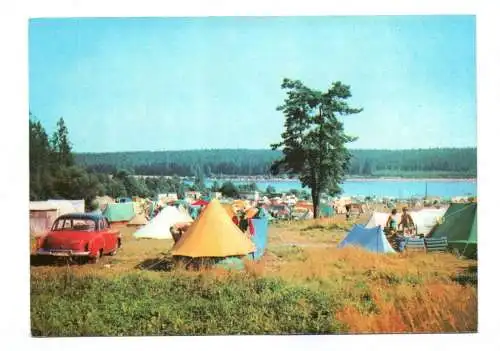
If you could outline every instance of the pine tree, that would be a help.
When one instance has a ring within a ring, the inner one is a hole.
[[[327,192],[332,195],[340,192],[339,184],[348,170],[350,155],[345,144],[357,139],[344,133],[343,123],[337,117],[358,113],[363,110],[349,107],[346,101],[351,95],[350,87],[339,82],[334,82],[326,92],[310,89],[298,80],[283,79],[282,88],[287,90],[287,97],[284,104],[276,108],[285,114],[285,130],[282,134],[282,142],[270,145],[273,150],[281,149],[284,155],[281,159],[274,162],[271,168],[272,174],[278,174],[282,172],[298,175],[303,186],[309,186],[311,190],[315,218],[319,217],[319,202],[321,192]]]

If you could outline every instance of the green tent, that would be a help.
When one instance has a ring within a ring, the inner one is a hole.
[[[320,216],[325,217],[332,217],[334,213],[333,212],[333,208],[331,205],[327,204],[320,204]]]
[[[109,222],[121,222],[130,221],[135,215],[134,205],[133,202],[127,202],[125,203],[112,203],[108,204],[103,214],[107,218]]]
[[[469,257],[473,257],[477,255],[477,203],[458,203],[456,204],[451,204],[443,218],[443,222],[432,232],[430,236],[435,237],[446,237],[450,246],[451,247],[457,250],[464,256]]]

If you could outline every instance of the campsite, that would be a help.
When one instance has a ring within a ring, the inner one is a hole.
[[[449,251],[443,252],[407,251],[397,254],[389,244],[382,232],[365,236],[357,234],[357,228],[369,227],[376,232],[384,212],[367,211],[347,220],[344,213],[316,219],[270,220],[258,259],[245,259],[239,264],[227,259],[212,266],[190,269],[176,263],[172,256],[174,241],[168,229],[176,222],[189,220],[189,214],[180,211],[174,206],[167,206],[147,224],[136,223],[138,217],[132,209],[127,216],[123,204],[116,204],[117,210],[109,217],[121,232],[123,245],[116,256],[103,257],[97,265],[73,263],[67,261],[38,263],[34,255],[31,269],[32,311],[32,331],[34,336],[145,335],[267,334],[317,334],[371,332],[452,332],[475,331],[477,327],[477,261]],[[183,256],[215,256],[220,251],[222,256],[246,253],[244,243],[231,241],[231,230],[238,231],[231,221],[230,206],[224,204],[204,217],[196,232],[220,235],[219,239],[206,235],[192,238],[183,249]],[[474,204],[451,204],[451,219],[438,226],[458,226],[452,222],[454,212],[472,206],[470,218],[457,225],[474,230]],[[423,217],[441,216],[449,210],[428,208]],[[429,232],[435,217],[422,224],[422,231]],[[233,247],[244,247],[242,252],[232,252]],[[141,207],[129,202],[130,209]],[[385,206],[374,206],[383,211]],[[31,253],[36,252],[32,242]],[[211,240],[203,243],[203,237]]]
[[[356,334],[369,333],[474,333],[478,331],[478,210],[477,173],[475,69],[475,16],[327,16],[124,18],[32,18],[29,23],[29,239],[31,336],[38,337],[119,336]]]

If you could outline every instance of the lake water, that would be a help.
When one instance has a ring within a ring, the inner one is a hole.
[[[348,196],[369,196],[407,198],[414,196],[424,197],[426,190],[427,183],[427,195],[448,198],[455,196],[477,196],[477,185],[476,180],[434,180],[400,179],[396,180],[386,179],[375,179],[373,180],[347,180],[342,185],[343,195]],[[255,182],[260,190],[264,190],[270,185],[274,187],[277,192],[284,192],[293,189],[303,190],[298,180],[286,180],[280,181],[260,180]],[[231,181],[236,185],[247,184],[252,181],[235,181]],[[208,187],[212,186],[213,180],[207,178],[206,185]],[[224,180],[218,180],[220,186]]]

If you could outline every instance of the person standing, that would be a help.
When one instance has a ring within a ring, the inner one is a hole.
[[[351,212],[351,204],[347,204],[345,205],[346,211],[346,220],[349,220]]]
[[[393,209],[387,220],[386,224],[386,228],[387,228],[392,232],[396,232],[397,230],[398,225],[396,224],[398,223],[397,218],[397,210],[395,209]]]
[[[403,213],[401,217],[400,223],[398,224],[398,228],[402,228],[404,232],[407,230],[412,231],[415,227],[414,221],[413,220],[411,216],[408,212],[407,206],[403,208]]]

